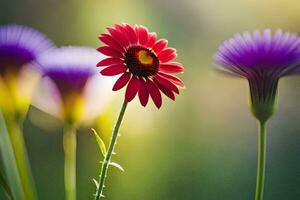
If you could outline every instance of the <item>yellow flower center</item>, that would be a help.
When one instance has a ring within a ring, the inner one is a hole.
[[[141,64],[148,65],[152,65],[153,63],[153,58],[151,54],[150,55],[149,51],[143,50],[141,50],[137,52],[137,55],[139,60]]]

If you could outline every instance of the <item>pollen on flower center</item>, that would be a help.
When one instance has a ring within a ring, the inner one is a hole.
[[[141,63],[146,65],[150,65],[153,64],[153,59],[151,55],[148,51],[144,50],[140,50],[139,52],[138,50],[137,56],[138,54],[138,58]]]
[[[159,61],[156,55],[150,50],[146,48],[139,46],[131,46],[133,47],[129,47],[125,54],[125,62],[131,73],[138,76],[146,77],[154,75],[158,72],[159,68]]]

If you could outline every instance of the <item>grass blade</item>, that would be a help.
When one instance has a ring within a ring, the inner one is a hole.
[[[16,163],[15,160],[13,150],[10,141],[8,133],[2,113],[0,111],[0,150],[2,157],[4,168],[5,173],[8,181],[8,184],[11,190],[14,197],[14,199],[24,199],[24,194]]]

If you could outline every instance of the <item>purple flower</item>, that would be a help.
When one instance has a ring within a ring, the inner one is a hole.
[[[25,26],[17,25],[7,25],[3,26],[0,26],[0,75],[3,76],[8,72],[13,72],[18,73],[22,69],[24,65],[31,62],[35,60],[38,55],[53,46],[52,42],[43,34],[31,28]]]
[[[82,92],[89,78],[96,74],[97,72],[96,66],[99,55],[96,50],[91,48],[77,47],[62,47],[47,52],[38,57],[37,62],[41,67],[43,74],[53,80],[62,95],[71,92]]]
[[[89,99],[86,99],[86,93],[90,93],[90,81],[95,79],[94,75],[98,73],[96,66],[99,59],[99,54],[95,49],[84,47],[60,47],[62,48],[53,49],[42,54],[37,58],[37,62],[40,66],[42,72],[45,78],[43,85],[49,89],[51,93],[50,96],[54,97],[55,104],[60,101],[59,111],[55,113],[51,110],[47,109],[49,106],[49,100],[45,99],[44,96],[38,95],[41,97],[33,103],[38,107],[45,111],[67,120],[71,123],[76,122],[83,117],[81,116],[87,107],[86,103]],[[102,80],[97,79],[97,87],[95,87],[93,93],[97,94],[98,90],[102,93],[106,94],[105,88],[103,91],[99,90],[99,86],[103,86],[104,84]],[[104,104],[107,98],[102,96],[103,101],[98,98],[98,105],[93,105],[93,110],[98,110],[99,105]],[[53,106],[57,109],[57,105]],[[47,101],[48,106],[45,103]]]
[[[35,67],[35,60],[37,56],[54,46],[52,42],[43,34],[38,31],[26,26],[18,25],[5,25],[0,27],[0,94],[1,98],[0,105],[2,112],[6,115],[18,120],[23,120],[30,104],[33,90],[36,85],[39,75]]]
[[[214,57],[216,63],[219,70],[232,75],[246,78],[249,82],[252,105],[252,110],[255,116],[261,120],[265,121],[274,113],[277,95],[277,90],[278,82],[281,77],[300,73],[300,38],[295,34],[288,33],[278,29],[273,35],[269,29],[265,29],[262,33],[258,31],[254,31],[252,35],[246,31],[243,35],[237,34],[228,40],[226,40],[222,46],[220,46],[218,51]]]

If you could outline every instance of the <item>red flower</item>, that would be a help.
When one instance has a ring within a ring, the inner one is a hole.
[[[97,50],[108,57],[97,64],[98,67],[105,67],[100,73],[105,76],[113,76],[122,74],[113,86],[113,91],[117,91],[127,85],[125,94],[125,98],[129,103],[137,94],[142,105],[146,107],[150,95],[157,108],[160,108],[162,104],[161,92],[173,100],[175,100],[175,93],[179,95],[179,88],[184,88],[184,83],[178,78],[172,75],[174,73],[180,73],[184,71],[184,67],[179,63],[170,61],[176,58],[176,50],[172,48],[167,47],[167,40],[163,39],[157,40],[156,33],[150,33],[146,27],[142,26],[132,26],[128,24],[116,24],[115,27],[111,27],[107,28],[109,34],[100,34],[99,38],[106,46],[99,47]]]

